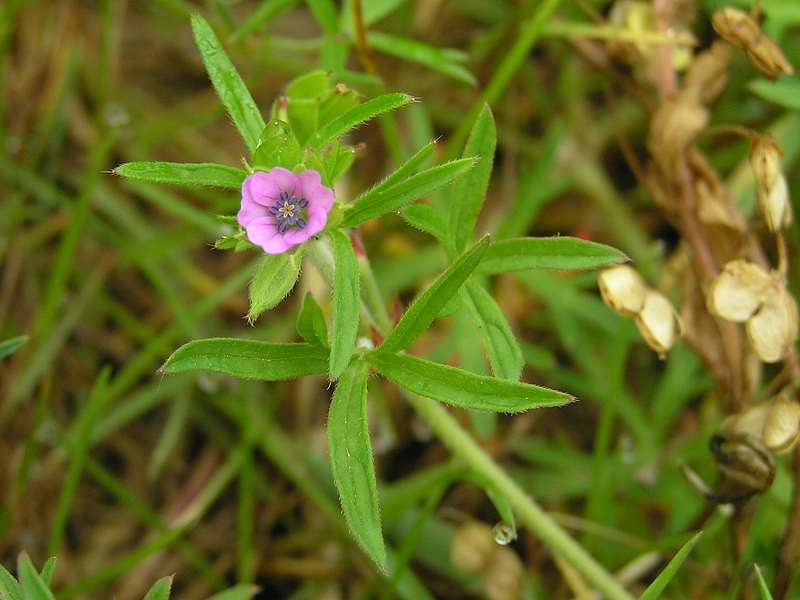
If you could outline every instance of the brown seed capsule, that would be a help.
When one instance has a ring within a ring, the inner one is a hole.
[[[725,40],[743,49],[751,63],[768,78],[775,79],[782,73],[793,75],[795,71],[780,49],[763,31],[756,21],[749,14],[729,6],[716,11],[712,18],[713,27]]]
[[[794,447],[800,437],[800,405],[794,397],[791,388],[786,388],[769,402],[769,409],[764,424],[762,434],[762,440],[767,448],[776,453],[785,453]]]
[[[491,600],[516,600],[521,596],[524,568],[521,561],[515,552],[509,548],[504,547],[498,549],[484,571],[484,586],[487,597]]]
[[[795,300],[782,285],[775,285],[770,292],[757,312],[747,323],[747,333],[753,349],[763,362],[771,363],[780,361],[787,353],[796,340],[798,333],[798,309]]]
[[[768,293],[775,283],[773,277],[760,266],[743,259],[728,262],[722,271],[713,282],[708,297],[708,306],[711,313],[731,321],[744,322],[751,318],[762,304]]]
[[[640,312],[643,306],[647,287],[641,276],[631,267],[627,265],[621,265],[602,271],[598,278],[598,285],[603,299],[608,306],[617,312],[625,316],[635,316]]]
[[[750,152],[750,161],[756,178],[758,202],[760,210],[771,232],[781,231],[792,223],[792,209],[789,199],[788,186],[782,168],[782,160],[783,152],[772,136],[757,136],[751,145]]]
[[[469,521],[456,528],[450,549],[451,562],[458,569],[472,573],[479,573],[486,567],[494,554],[499,548],[494,539],[491,528],[487,524],[477,521]]]
[[[647,290],[642,309],[636,318],[636,324],[646,343],[655,351],[663,357],[670,349],[680,335],[681,326],[673,306],[665,296],[656,290]]]

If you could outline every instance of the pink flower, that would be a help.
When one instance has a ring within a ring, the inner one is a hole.
[[[281,167],[276,167],[268,172],[257,172],[246,178],[243,184],[241,206],[236,219],[244,227],[248,239],[269,254],[280,254],[301,243],[323,230],[327,222],[327,216],[334,203],[334,193],[330,188],[323,186],[318,171],[308,170],[295,174]]]

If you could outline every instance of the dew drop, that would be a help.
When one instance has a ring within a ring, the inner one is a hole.
[[[505,522],[501,521],[494,525],[492,531],[496,543],[504,546],[509,544],[517,538],[517,532],[513,526]]]

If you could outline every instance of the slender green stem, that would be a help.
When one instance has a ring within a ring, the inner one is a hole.
[[[427,422],[446,446],[475,472],[493,484],[506,496],[523,523],[555,552],[585,577],[587,581],[610,600],[632,600],[632,598],[611,574],[607,571],[530,498],[508,474],[478,445],[441,404],[433,400],[407,393],[407,398],[415,409]],[[362,270],[366,287],[378,287],[371,270]],[[322,273],[333,272],[333,264],[319,264],[315,262]],[[331,253],[320,252],[313,255],[322,262]],[[368,264],[367,256],[362,259]]]
[[[533,46],[540,37],[547,21],[559,5],[561,0],[543,0],[538,7],[533,15],[522,24],[518,35],[513,45],[504,57],[484,91],[472,107],[466,118],[463,119],[449,142],[447,155],[449,159],[455,157],[463,146],[467,136],[485,103],[492,105],[505,93],[512,79],[521,66]]]
[[[362,299],[367,309],[373,316],[381,332],[385,334],[391,329],[392,324],[378,285],[376,281],[369,262],[364,256],[359,256],[358,261],[359,269],[362,281]]]
[[[406,397],[415,409],[425,420],[446,446],[477,473],[489,480],[504,494],[522,522],[540,539],[562,558],[583,575],[587,582],[611,600],[631,600],[632,598],[618,582],[548,515],[525,492],[504,470],[487,455],[440,403],[420,396],[410,394]]]

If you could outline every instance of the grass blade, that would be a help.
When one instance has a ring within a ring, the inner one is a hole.
[[[558,391],[523,383],[513,382],[475,374],[450,366],[403,354],[391,354],[383,352],[374,352],[368,355],[368,361],[380,373],[398,385],[420,395],[442,402],[461,407],[495,412],[514,413],[534,408],[560,406],[574,401],[573,397]]]
[[[702,531],[700,531],[684,544],[667,565],[639,598],[639,600],[658,600],[667,586],[675,576],[683,563],[702,535]]]
[[[247,173],[242,169],[211,163],[182,163],[160,162],[131,162],[120,165],[113,170],[114,174],[127,178],[157,183],[171,184],[185,186],[208,186],[240,190]]]
[[[223,48],[208,22],[201,16],[194,14],[190,18],[196,44],[201,53],[207,72],[218,95],[251,153],[258,147],[260,136],[265,127],[263,116],[238,72]]]
[[[15,352],[29,340],[27,334],[4,340],[0,344],[0,359],[6,358]]]
[[[201,370],[212,371],[242,378],[272,381],[292,379],[308,375],[327,373],[329,356],[326,348],[299,343],[276,343],[228,338],[211,338],[189,342],[178,349],[169,357],[160,370],[170,374]]]
[[[489,245],[489,238],[485,237],[463,255],[435,280],[433,284],[417,297],[382,344],[381,349],[386,352],[397,352],[406,348],[435,320],[442,310],[476,268],[480,262]]]
[[[758,587],[762,600],[773,600],[773,597],[770,591],[759,566],[754,564],[754,568],[758,585]]]
[[[367,417],[367,368],[363,361],[357,361],[345,371],[335,390],[329,413],[327,430],[334,481],[338,490],[345,519],[353,535],[369,557],[385,571],[387,570],[387,557],[381,530],[375,473],[369,436]]]

